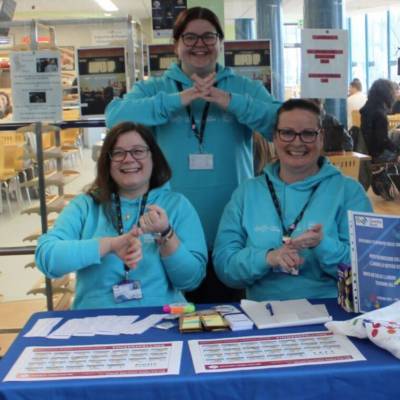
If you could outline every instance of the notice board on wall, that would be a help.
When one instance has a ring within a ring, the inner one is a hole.
[[[126,51],[125,47],[94,47],[92,48],[80,48],[77,50],[78,70],[78,82],[82,116],[103,115],[106,105],[115,97],[122,97],[126,92],[127,85],[126,70]]]

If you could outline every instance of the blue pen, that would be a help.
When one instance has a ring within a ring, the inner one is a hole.
[[[273,309],[271,303],[267,303],[266,306],[266,308],[269,312],[271,317],[272,316],[274,315]]]

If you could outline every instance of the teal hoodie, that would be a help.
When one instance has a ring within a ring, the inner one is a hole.
[[[277,109],[281,106],[267,91],[260,81],[254,81],[242,76],[235,75],[231,69],[218,66],[216,78],[218,88],[231,93],[231,100],[226,112],[214,104],[210,105],[204,136],[203,152],[214,155],[214,170],[189,170],[189,155],[199,153],[199,144],[192,130],[186,108],[182,105],[176,82],[181,82],[184,90],[192,86],[192,81],[185,75],[177,64],[173,64],[162,76],[135,83],[131,91],[121,99],[114,99],[106,109],[106,126],[111,127],[122,121],[132,121],[152,127],[158,143],[171,166],[173,173],[171,184],[173,190],[183,193],[191,202],[198,212],[204,228],[209,248],[213,243],[220,216],[234,189],[245,179],[253,176],[252,135],[253,131],[258,131],[266,137],[271,137]],[[199,128],[205,101],[198,99],[192,103],[191,108],[194,119]]]
[[[284,183],[279,177],[279,162],[269,165],[265,170],[273,184],[280,202],[285,226],[289,226],[294,221],[308,199],[314,186],[319,185],[302,218],[292,236],[294,238],[315,224],[323,224],[323,238],[319,245],[314,248],[300,251],[305,260],[297,276],[274,271],[266,262],[266,254],[269,249],[279,248],[282,244],[282,231],[281,222],[274,206],[264,175],[248,180],[235,191],[222,216],[214,248],[214,263],[217,274],[222,281],[229,286],[239,288],[246,288],[247,299],[256,300],[278,300],[308,298],[332,298],[337,296],[337,264],[342,263],[350,263],[350,252],[347,210],[362,211],[372,211],[372,206],[364,190],[358,182],[341,174],[326,158],[321,158],[322,166],[318,173],[301,181],[290,184]]]
[[[57,278],[76,270],[76,291],[73,308],[78,309],[147,306],[161,306],[168,303],[185,301],[182,291],[194,290],[205,276],[205,267],[207,260],[207,251],[204,235],[198,215],[187,199],[183,195],[169,191],[169,184],[150,190],[147,204],[157,204],[166,211],[171,225],[181,242],[175,252],[167,257],[161,257],[157,245],[150,234],[141,236],[143,257],[135,269],[130,270],[128,279],[140,281],[143,298],[122,303],[115,303],[112,290],[112,286],[121,282],[124,278],[123,262],[112,252],[100,258],[100,238],[107,236],[118,236],[117,230],[105,214],[102,206],[95,202],[91,196],[83,194],[73,199],[58,217],[53,228],[39,239],[35,257],[37,266],[48,278]],[[121,203],[124,231],[128,232],[137,221],[142,198],[130,199],[121,197]]]

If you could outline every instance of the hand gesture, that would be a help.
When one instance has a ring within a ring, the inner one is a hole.
[[[281,268],[285,272],[294,275],[298,275],[298,268],[303,264],[304,260],[299,254],[297,249],[289,244],[284,244],[283,246],[277,249],[272,250],[267,253],[266,260],[269,265],[274,268]]]
[[[146,211],[140,218],[139,222],[140,228],[143,233],[160,233],[166,230],[169,226],[169,222],[168,217],[164,209],[154,204],[147,206]]]
[[[306,231],[300,235],[293,239],[290,239],[289,244],[298,250],[309,248],[317,247],[321,241],[323,237],[323,232],[322,228],[323,228],[321,224],[316,224]]]
[[[129,268],[135,268],[140,260],[142,259],[142,253],[141,242],[138,236],[141,234],[141,230],[135,226],[129,232],[119,236],[110,238],[110,251],[114,252]]]
[[[194,74],[190,77],[193,81],[193,87],[185,90],[180,93],[183,106],[189,105],[193,101],[200,98],[211,103],[215,103],[220,107],[225,110],[228,106],[231,98],[229,93],[215,87],[214,88],[215,80],[215,72],[210,74],[204,78],[199,77],[197,74]]]
[[[228,92],[219,89],[214,86],[215,80],[215,73],[213,73],[204,78],[200,78],[194,73],[191,78],[193,79],[194,83],[194,87],[198,90],[201,95],[201,98],[208,102],[216,104],[223,109],[226,110],[229,104],[231,96]]]

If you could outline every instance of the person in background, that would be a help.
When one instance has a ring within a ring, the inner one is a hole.
[[[218,277],[229,286],[246,289],[246,297],[254,301],[309,298],[333,298],[337,296],[337,264],[351,262],[347,210],[372,211],[371,203],[361,185],[350,177],[346,177],[322,155],[324,135],[321,122],[321,110],[313,103],[303,99],[293,99],[285,102],[280,109],[273,140],[278,160],[266,167],[263,175],[245,182],[234,192],[221,218],[214,249],[214,263]]]
[[[367,100],[367,96],[362,92],[362,82],[357,78],[355,78],[350,82],[348,96],[346,100],[347,106],[347,127],[349,131],[353,125],[352,122],[352,112],[356,110],[359,111],[363,107]]]
[[[322,128],[324,132],[324,146],[323,150],[326,152],[332,152],[353,151],[353,139],[341,123],[332,115],[326,112],[324,108],[324,103],[322,99],[313,98],[307,100],[314,103],[321,111],[322,124]]]
[[[371,155],[373,162],[384,162],[394,160],[398,157],[399,149],[397,145],[389,138],[389,126],[387,117],[394,104],[396,96],[396,84],[390,80],[384,79],[378,79],[372,85],[368,93],[368,99],[366,103],[360,110],[361,118],[361,131],[364,138],[369,155]]]
[[[222,47],[224,34],[217,16],[207,8],[194,7],[185,10],[178,16],[173,29],[174,46],[179,62],[172,64],[163,76],[136,83],[130,92],[121,99],[114,99],[108,106],[105,113],[107,126],[111,127],[123,120],[135,121],[151,126],[157,140],[172,168],[173,174],[171,185],[174,190],[181,192],[192,202],[199,214],[206,234],[209,251],[211,252],[220,216],[234,189],[245,179],[253,176],[252,133],[256,130],[266,137],[271,137],[277,109],[280,104],[268,92],[262,83],[235,74],[232,69],[223,67],[217,63]],[[190,294],[189,298],[196,302],[217,302],[239,300],[242,294],[226,288],[220,284],[209,265],[206,280],[197,293]]]
[[[396,95],[396,99],[393,105],[391,112],[391,114],[400,114],[400,83],[397,84]]]
[[[204,235],[198,215],[188,200],[181,194],[170,191],[168,182],[171,176],[170,167],[149,130],[143,126],[131,123],[122,123],[111,129],[105,138],[97,164],[97,177],[87,192],[74,198],[62,212],[49,232],[40,237],[35,256],[36,263],[41,271],[50,278],[57,278],[76,271],[76,292],[73,307],[77,309],[117,307],[160,306],[168,303],[185,301],[182,291],[195,289],[204,277],[207,253]]]

